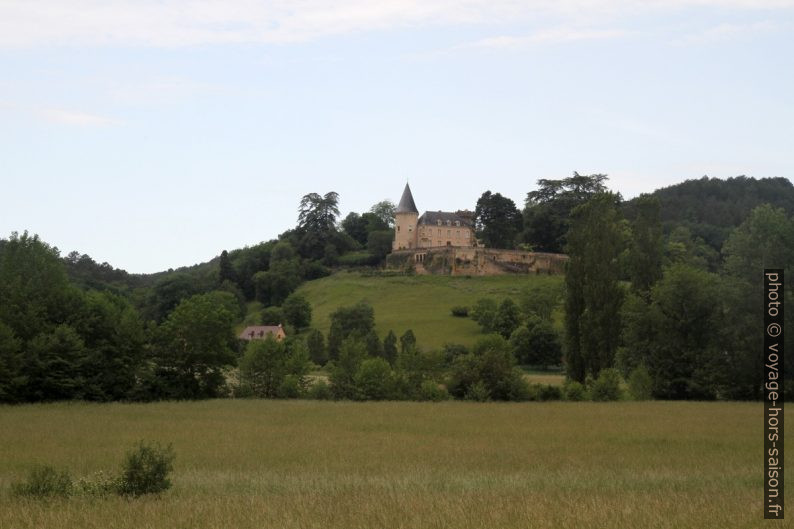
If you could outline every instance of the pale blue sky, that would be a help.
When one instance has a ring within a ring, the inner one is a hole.
[[[207,260],[221,252],[272,238],[295,224],[300,196],[310,192],[338,191],[343,212],[364,211],[384,197],[396,201],[408,179],[420,210],[473,208],[479,195],[489,189],[510,197],[520,206],[538,178],[563,178],[575,171],[609,173],[611,187],[628,197],[698,176],[794,176],[794,0],[674,0],[637,2],[618,0],[536,1],[415,1],[261,2],[246,0],[0,0],[0,236],[27,229],[65,252],[77,250],[133,272],[151,272]]]

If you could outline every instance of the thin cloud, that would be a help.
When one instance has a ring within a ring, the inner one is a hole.
[[[56,108],[40,108],[35,110],[35,114],[46,121],[53,123],[67,125],[85,127],[105,127],[119,124],[119,121],[108,117],[95,114]]]
[[[699,32],[683,36],[673,42],[676,44],[702,44],[716,42],[759,33],[775,31],[779,29],[779,24],[769,20],[745,24],[731,24],[727,23],[708,28]]]
[[[794,7],[794,0],[470,0],[463,2],[452,0],[340,0],[334,3],[323,0],[269,0],[70,0],[4,0],[0,6],[0,47],[111,45],[165,47],[251,43],[287,44],[354,32],[387,30],[416,27],[538,22],[552,16],[559,25],[572,24],[586,16],[613,17],[695,7],[722,9],[761,10]]]
[[[518,49],[541,44],[551,44],[587,40],[600,40],[624,37],[632,33],[618,29],[587,29],[557,28],[537,32],[529,35],[521,36],[499,36],[486,38],[458,46],[457,49],[471,48],[476,49]]]

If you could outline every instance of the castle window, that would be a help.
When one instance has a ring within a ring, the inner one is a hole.
[[[457,220],[456,219],[455,224],[458,228],[460,226],[460,222],[461,221]]]
[[[460,230],[457,230],[456,233],[456,238],[460,238]]]
[[[451,237],[451,230],[447,230],[447,236],[450,237]]]
[[[400,227],[398,224],[397,226],[397,230],[399,233],[400,229]]]

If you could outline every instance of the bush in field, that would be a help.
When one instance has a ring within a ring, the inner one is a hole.
[[[543,401],[558,400],[562,400],[562,391],[560,387],[552,385],[541,385],[538,395],[539,400]]]
[[[59,470],[49,466],[40,466],[31,471],[26,481],[12,484],[12,494],[20,496],[42,497],[67,496],[74,494],[74,484],[68,470]]]
[[[467,391],[465,395],[465,399],[478,402],[486,402],[491,400],[490,392],[486,386],[482,381],[478,381],[470,386]]]
[[[163,492],[171,487],[171,483],[167,476],[173,469],[174,454],[171,445],[163,447],[157,444],[150,445],[141,441],[134,449],[127,453],[122,466],[122,473],[118,481],[117,489],[119,494],[133,496]]]
[[[419,399],[423,401],[429,401],[438,402],[450,399],[449,393],[446,388],[430,380],[426,380],[421,384],[419,392]]]
[[[307,396],[309,399],[320,400],[330,400],[334,397],[330,385],[323,379],[319,379],[309,388],[307,392]]]
[[[453,316],[458,317],[468,317],[469,313],[469,308],[466,306],[454,306],[456,307],[452,307],[451,312]]]
[[[620,376],[618,371],[613,368],[601,370],[598,378],[591,384],[590,393],[591,399],[595,401],[610,401],[619,400],[621,395],[620,384]]]
[[[629,392],[632,398],[637,401],[646,400],[650,400],[652,396],[653,381],[647,369],[643,364],[631,371],[628,380]]]
[[[582,384],[576,381],[569,380],[565,382],[563,389],[563,393],[566,400],[571,401],[580,401],[587,400],[588,397],[586,389]]]

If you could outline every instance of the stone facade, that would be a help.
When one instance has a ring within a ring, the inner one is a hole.
[[[392,247],[393,251],[422,248],[449,247],[471,247],[476,246],[473,225],[473,213],[466,211],[449,212],[435,211],[427,211],[420,217],[411,192],[410,187],[406,184],[402,197],[395,211],[395,236]]]
[[[387,258],[387,267],[399,269],[413,267],[417,274],[489,276],[511,274],[563,274],[568,255],[558,254],[497,249],[478,247],[436,247],[436,248],[400,250],[394,252]]]

